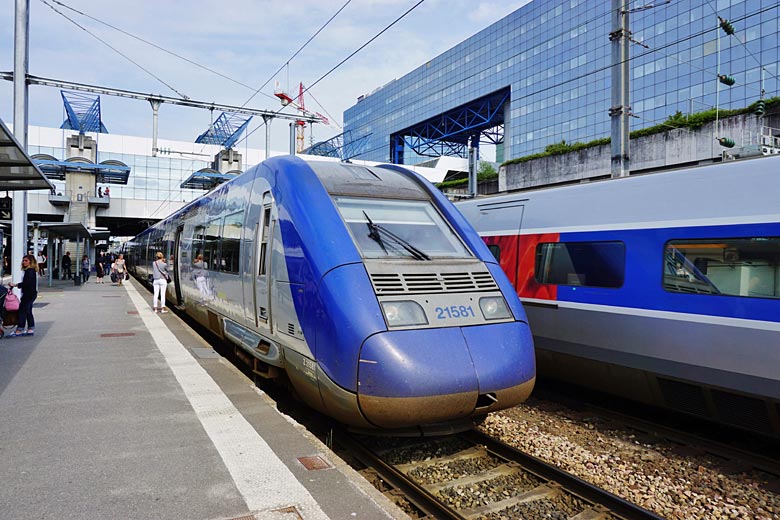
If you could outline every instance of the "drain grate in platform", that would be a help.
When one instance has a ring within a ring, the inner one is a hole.
[[[105,295],[101,297],[104,298],[120,298],[123,296],[119,295]]]
[[[137,315],[140,313],[137,311],[127,311],[127,314],[130,315]]]
[[[279,509],[272,511],[275,512],[286,514],[294,514],[299,520],[303,520],[302,516],[300,514],[295,506],[290,506]]]
[[[42,302],[38,303],[34,303],[33,305],[33,308],[39,308],[47,306],[50,303],[48,302]]]
[[[137,333],[127,332],[121,332],[119,333],[105,333],[100,335],[100,337],[106,338],[119,337],[129,337],[137,335],[135,334]]]
[[[298,461],[308,470],[319,470],[332,468],[330,464],[320,456],[310,456],[308,457],[298,457]]]

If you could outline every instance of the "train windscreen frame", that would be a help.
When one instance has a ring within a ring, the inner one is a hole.
[[[429,201],[347,197],[333,197],[336,205],[352,236],[354,241],[364,258],[416,258],[420,260],[427,260],[431,258],[473,258],[472,254],[454,231]]]

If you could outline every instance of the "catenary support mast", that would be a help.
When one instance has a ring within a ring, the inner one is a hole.
[[[612,0],[612,7],[611,11],[612,23],[610,38],[612,48],[611,97],[612,101],[609,112],[611,119],[611,170],[612,178],[629,176],[629,115],[630,111],[629,96],[629,21],[628,0]]]
[[[14,66],[14,101],[13,128],[14,134],[26,152],[28,144],[28,86],[26,80],[29,64],[29,0],[15,0]],[[14,191],[13,199],[12,220],[12,245],[11,266],[12,280],[21,281],[21,264],[22,258],[27,252],[27,190]]]

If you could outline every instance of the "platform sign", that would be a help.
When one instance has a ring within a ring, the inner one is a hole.
[[[9,195],[5,197],[0,199],[0,220],[12,220],[12,212],[13,200]]]

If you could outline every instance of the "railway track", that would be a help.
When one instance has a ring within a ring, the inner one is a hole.
[[[418,511],[418,517],[429,519],[488,520],[522,519],[615,520],[660,520],[661,517],[481,433],[473,430],[455,436],[422,440],[355,437],[343,432],[338,434],[334,440],[347,450],[373,473],[393,489],[386,494],[397,500],[399,494]]]

